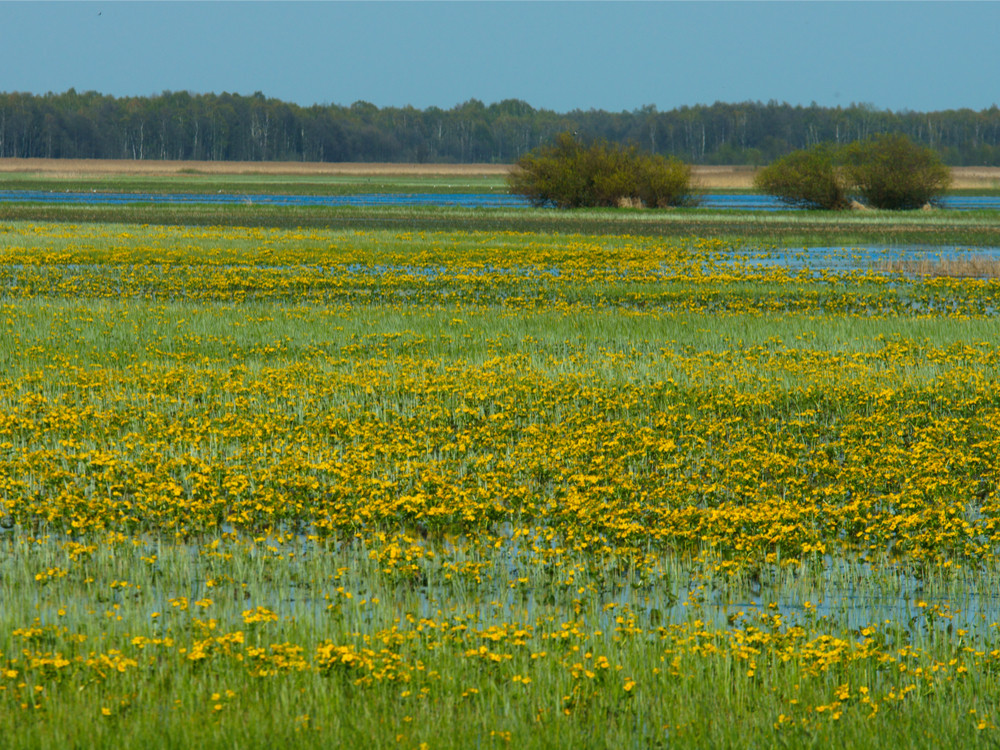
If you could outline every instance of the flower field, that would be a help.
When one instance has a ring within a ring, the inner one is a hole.
[[[0,732],[8,747],[160,745],[195,746],[532,747],[925,746],[986,744],[1000,724],[1000,324],[1000,280],[910,276],[885,270],[895,259],[845,250],[795,253],[712,240],[524,233],[294,230],[14,222],[0,226]]]

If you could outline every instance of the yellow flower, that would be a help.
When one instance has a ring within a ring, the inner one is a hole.
[[[277,614],[266,608],[259,606],[254,609],[242,611],[242,616],[245,624],[249,624],[265,622],[274,622],[278,620]]]

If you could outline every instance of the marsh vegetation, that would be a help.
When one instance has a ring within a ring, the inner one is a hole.
[[[912,257],[895,251],[794,251],[755,240],[613,233],[621,215],[593,212],[583,221],[608,222],[606,233],[389,228],[355,229],[4,221],[0,240],[0,500],[14,527],[0,532],[0,734],[8,747],[162,743],[211,747],[284,742],[306,747],[357,742],[372,747],[767,746],[979,745],[997,732],[999,479],[997,280],[915,275],[890,264]],[[921,215],[945,237],[959,219]]]

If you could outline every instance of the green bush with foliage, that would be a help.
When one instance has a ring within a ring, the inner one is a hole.
[[[568,132],[558,135],[552,145],[539,148],[520,158],[508,179],[511,192],[521,195],[537,206],[554,205],[560,208],[631,206],[641,205],[660,208],[694,204],[696,200],[692,192],[690,167],[676,159],[641,153],[635,148],[609,144],[601,139],[586,146]]]
[[[950,172],[933,150],[915,144],[904,135],[882,135],[863,142],[850,143],[842,152],[846,176],[855,192],[865,204],[873,208],[896,210],[919,208],[935,200],[950,185]]]
[[[848,207],[852,196],[871,208],[897,210],[919,208],[937,199],[950,183],[950,172],[933,150],[917,145],[902,135],[881,135],[862,142],[856,142],[837,149],[825,144],[791,153],[761,170],[755,178],[755,185],[758,189],[781,198],[785,203],[809,208],[840,209]]]
[[[804,207],[834,210],[846,208],[849,204],[845,184],[834,163],[834,150],[824,144],[809,149],[797,151],[779,159],[760,171],[755,178],[755,186],[764,192],[778,197],[788,204]]]

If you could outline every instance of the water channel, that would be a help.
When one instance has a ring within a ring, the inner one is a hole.
[[[270,194],[237,194],[155,193],[65,192],[0,190],[0,202],[111,204],[159,203],[168,204],[253,205],[286,206],[349,206],[360,207],[383,206],[453,206],[471,208],[510,208],[529,207],[529,202],[518,196],[503,194],[448,193],[381,193],[327,196]],[[787,206],[774,196],[754,194],[713,194],[702,195],[701,208],[720,210],[789,210]],[[940,207],[955,210],[1000,210],[1000,196],[951,196],[940,200]]]

